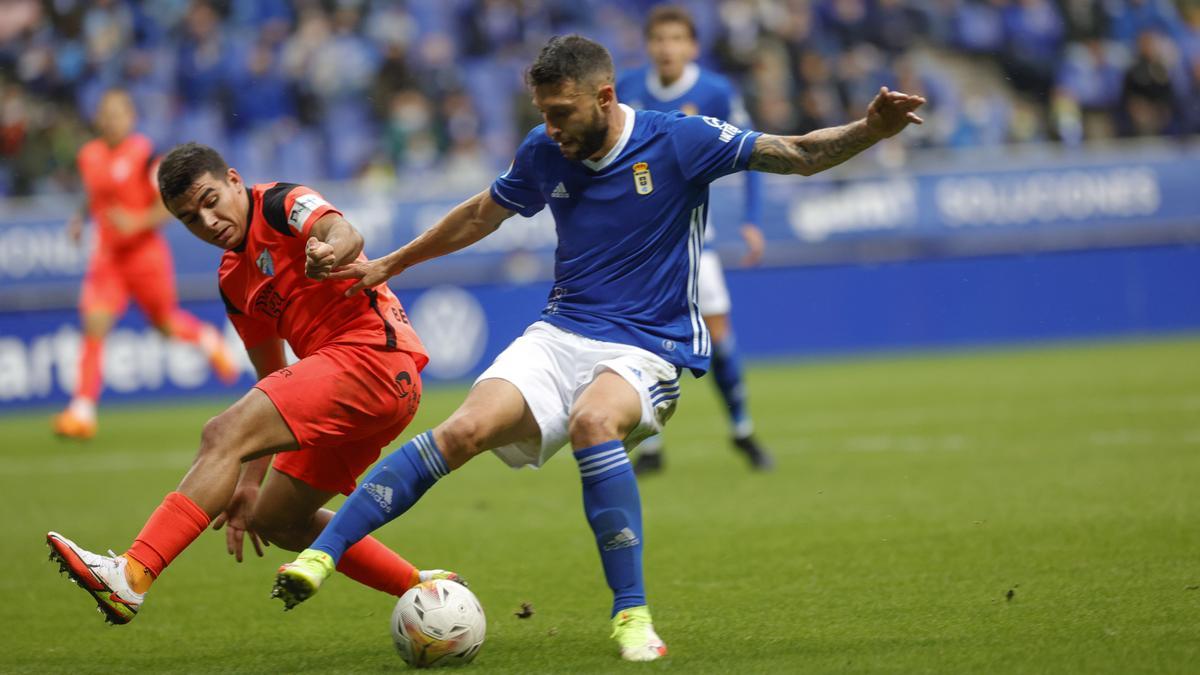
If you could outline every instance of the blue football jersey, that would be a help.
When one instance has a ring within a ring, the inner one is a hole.
[[[667,87],[663,85],[653,67],[643,67],[629,71],[617,83],[617,99],[636,109],[653,110],[668,112],[677,110],[689,115],[702,115],[727,120],[740,128],[749,128],[751,123],[741,98],[732,83],[720,74],[704,69],[693,63],[686,66],[680,78]],[[745,176],[745,196],[743,222],[756,224],[760,222],[761,210],[761,176],[752,172]]]
[[[757,132],[741,129],[718,118],[635,110],[622,104],[626,119],[619,142],[599,161],[568,161],[540,124],[530,132],[519,147],[512,165],[492,184],[490,194],[498,204],[529,217],[548,205],[555,219],[558,242],[555,255],[555,281],[541,319],[560,328],[593,339],[642,347],[679,367],[690,368],[699,375],[707,369],[712,343],[699,313],[697,281],[710,181],[747,168]]]

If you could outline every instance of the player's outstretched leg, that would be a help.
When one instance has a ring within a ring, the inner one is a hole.
[[[569,432],[581,478],[584,511],[598,548],[606,581],[613,594],[612,619],[612,637],[618,642],[622,659],[633,661],[650,661],[666,655],[666,645],[654,631],[644,589],[642,557],[643,545],[642,515],[637,480],[621,440],[637,425],[641,417],[641,404],[638,393],[619,375],[609,370],[601,373],[576,401],[569,423]]]
[[[314,595],[327,577],[331,575],[348,549],[375,530],[406,512],[439,479],[448,473],[449,468],[430,431],[425,431],[377,464],[348,498],[310,547],[300,553],[296,560],[279,567],[272,595],[283,601],[287,610]]]
[[[253,531],[273,545],[288,551],[299,552],[309,547],[334,516],[334,511],[322,508],[338,491],[317,488],[305,481],[272,467],[254,505]],[[351,546],[340,559],[335,570],[368,587],[397,597],[421,581],[430,578],[458,579],[456,574],[442,570],[420,571],[401,556],[373,537],[367,536]],[[229,545],[236,546],[232,533]]]
[[[205,425],[196,459],[176,490],[168,494],[151,515],[125,554],[104,556],[86,551],[55,532],[46,535],[52,550],[51,559],[60,563],[75,582],[89,592],[109,619],[116,623],[126,623],[134,618],[143,603],[145,593],[168,565],[202,533],[215,516],[224,510],[234,491],[243,462],[269,450],[283,451],[297,448],[294,437],[274,406],[261,390],[252,389],[246,396]]]
[[[714,382],[726,406],[733,429],[732,443],[743,454],[755,469],[765,471],[774,468],[774,458],[755,438],[753,421],[749,415],[741,365],[732,331],[727,331],[719,338],[714,335],[713,352],[711,362],[711,369]]]
[[[539,430],[520,390],[506,380],[490,378],[476,384],[456,412],[434,430],[419,435],[379,462],[346,500],[311,546],[294,561],[279,568],[273,596],[282,598],[287,609],[313,595],[332,571],[344,563],[351,547],[371,532],[406,512],[436,481],[483,451],[521,439],[536,438]],[[439,569],[428,572],[428,578],[445,578],[457,580],[457,575]]]

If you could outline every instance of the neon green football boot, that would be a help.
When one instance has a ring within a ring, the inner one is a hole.
[[[314,595],[326,578],[333,574],[335,567],[332,557],[327,553],[313,549],[306,549],[300,553],[295,561],[283,565],[278,569],[271,597],[281,599],[284,603],[286,612]]]
[[[295,561],[285,564],[279,568],[271,595],[272,598],[279,598],[285,603],[285,611],[291,609],[314,595],[326,579],[333,574],[336,566],[331,556],[321,550],[307,549],[300,553]],[[439,579],[453,581],[468,586],[467,581],[456,572],[440,569],[420,570],[412,583],[416,583]]]
[[[667,655],[667,648],[665,644],[654,631],[648,606],[640,606],[619,611],[612,619],[613,629],[612,637],[619,643],[621,657],[628,661],[652,661]]]

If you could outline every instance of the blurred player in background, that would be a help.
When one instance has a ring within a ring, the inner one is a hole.
[[[398,436],[416,413],[421,397],[420,372],[429,359],[396,297],[383,285],[350,298],[343,293],[353,283],[326,280],[331,269],[361,257],[363,238],[333,206],[310,188],[277,182],[250,186],[212,148],[192,143],[177,147],[165,157],[157,173],[164,203],[195,236],[224,250],[219,275],[220,294],[261,380],[240,400],[204,425],[197,457],[175,492],[168,493],[125,554],[104,556],[88,552],[56,532],[47,534],[52,559],[92,596],[109,622],[124,624],[134,618],[155,578],[215,520],[214,530],[226,526],[227,548],[241,562],[245,534],[261,557],[264,540],[297,552],[310,544],[333,514],[322,506],[337,493],[350,494],[359,475],[378,458],[381,448]],[[341,559],[338,570],[365,585],[398,596],[420,580],[458,577],[442,570],[421,572],[375,539],[360,540]],[[288,366],[282,341],[286,340],[301,360]]]
[[[698,311],[696,286],[710,182],[745,169],[809,175],[837,165],[919,119],[914,112],[925,100],[881,88],[863,120],[794,137],[771,136],[739,128],[715,118],[635,110],[618,102],[611,57],[602,45],[575,35],[554,38],[545,46],[527,74],[534,102],[545,120],[523,140],[510,167],[485,190],[456,207],[435,226],[389,256],[334,272],[333,277],[360,279],[350,290],[376,287],[415,264],[457,251],[486,237],[516,213],[529,217],[549,206],[558,234],[554,286],[540,318],[481,374],[464,402],[447,420],[401,447],[369,473],[313,544],[277,574],[276,589],[289,607],[313,595],[354,542],[407,511],[433,484],[477,455],[491,449],[510,466],[540,466],[569,442],[581,476],[584,508],[612,595],[612,633],[624,660],[651,661],[664,656],[667,648],[653,629],[643,581],[642,552],[644,535],[638,485],[626,452],[648,435],[660,432],[675,408],[683,368],[701,375],[709,364],[711,340]]]
[[[156,161],[150,140],[134,131],[137,115],[131,98],[124,90],[110,89],[102,97],[94,120],[100,136],[83,145],[78,154],[78,166],[87,199],[67,226],[72,239],[79,243],[85,218],[89,213],[97,228],[95,244],[83,282],[79,306],[83,330],[83,341],[74,396],[67,409],[54,418],[54,432],[62,436],[83,439],[92,438],[97,430],[96,406],[102,387],[102,355],[104,339],[116,321],[125,313],[131,296],[155,328],[165,336],[196,345],[204,352],[218,376],[229,385],[238,379],[237,366],[223,343],[220,332],[179,307],[176,295],[172,259],[169,247],[159,229],[169,216],[160,198],[154,173]]]
[[[617,97],[634,108],[666,112],[678,110],[688,115],[702,115],[731,122],[740,128],[750,128],[750,121],[740,97],[725,77],[698,67],[699,46],[694,22],[685,9],[673,6],[660,6],[651,11],[645,25],[645,36],[652,65],[630,71],[617,84]],[[732,427],[732,443],[758,470],[769,470],[773,465],[773,458],[755,439],[753,422],[748,410],[742,370],[729,317],[731,304],[719,255],[707,245],[715,238],[711,223],[706,223],[699,273],[699,308],[712,339],[711,369],[713,381],[726,405]],[[744,265],[756,265],[762,257],[765,239],[756,224],[760,217],[760,177],[752,171],[744,175],[745,189],[744,214],[740,231],[748,250],[743,260]],[[634,467],[635,473],[642,474],[661,471],[663,467],[663,442],[661,434],[642,441]]]

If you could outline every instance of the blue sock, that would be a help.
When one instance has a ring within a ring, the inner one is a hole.
[[[592,447],[576,450],[574,454],[579,467],[583,485],[583,501],[585,513],[596,539],[606,579],[614,597],[612,615],[622,610],[646,604],[642,565],[642,522],[640,500],[637,483],[623,445],[619,440],[612,440]]]
[[[730,419],[734,427],[734,436],[740,438],[750,435],[754,426],[747,411],[746,396],[742,379],[742,368],[736,351],[734,338],[731,333],[723,341],[713,343],[712,372],[715,383],[726,405]]]
[[[440,478],[446,475],[449,469],[434,441],[432,431],[425,431],[388,456],[373,469],[347,499],[310,548],[323,551],[331,555],[336,563],[347,549],[375,530],[406,512]]]

